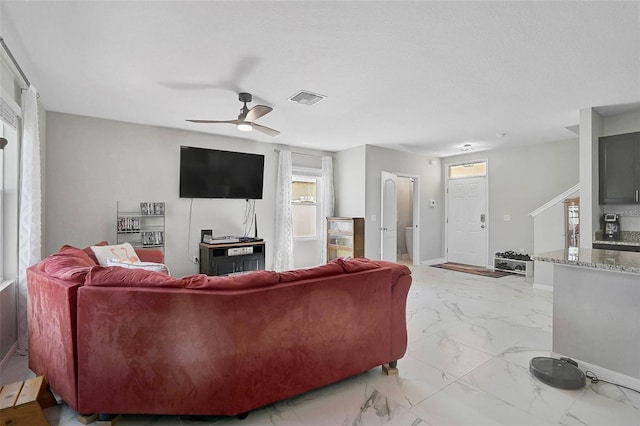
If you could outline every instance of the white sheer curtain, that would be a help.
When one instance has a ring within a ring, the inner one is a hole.
[[[20,161],[20,182],[19,235],[18,304],[18,353],[26,354],[28,350],[27,297],[26,268],[41,260],[41,177],[40,146],[38,117],[37,90],[31,85],[23,94],[22,100],[23,112],[23,125]]]
[[[327,260],[327,223],[326,218],[334,216],[334,197],[333,174],[333,165],[332,158],[328,156],[324,156],[322,159],[322,173],[320,189],[321,190],[320,217],[322,218],[321,233],[321,240],[322,260],[325,264]]]
[[[274,254],[274,270],[279,271],[283,271],[293,269],[293,229],[291,203],[292,171],[292,165],[291,152],[282,149],[279,154],[276,194],[275,231]]]

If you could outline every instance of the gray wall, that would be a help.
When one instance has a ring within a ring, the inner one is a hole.
[[[380,227],[381,205],[381,172],[385,171],[403,175],[414,175],[418,177],[420,194],[420,213],[419,224],[420,246],[419,261],[423,262],[442,258],[442,229],[441,225],[443,216],[442,203],[442,183],[441,164],[439,159],[414,154],[375,146],[366,145],[366,168],[365,255],[371,258],[379,259],[381,243]],[[429,207],[429,200],[437,200],[436,207]]]
[[[366,148],[364,145],[336,153],[336,161],[334,165],[335,203],[335,212],[336,216],[345,217],[365,217],[366,183]]]
[[[235,138],[51,112],[47,113],[47,137],[48,143],[46,181],[46,234],[45,253],[52,254],[64,243],[83,247],[101,240],[116,241],[115,224],[117,202],[134,206],[141,201],[166,201],[166,262],[173,275],[180,276],[198,272],[198,265],[191,262],[192,256],[197,255],[201,229],[214,229],[214,235],[241,235],[244,231],[243,221],[246,204],[244,200],[211,199],[194,199],[190,219],[191,200],[178,198],[179,170],[179,149],[180,145],[265,154],[265,163],[263,199],[255,201],[259,234],[266,242],[266,267],[271,269],[273,252],[276,173],[277,169],[277,145]]]
[[[420,212],[420,261],[425,261],[442,258],[442,237],[441,224],[442,220],[441,191],[441,169],[439,160],[415,154],[367,145],[343,151],[337,153],[338,166],[336,176],[336,214],[340,216],[365,217],[365,256],[374,259],[380,259],[380,243],[381,181],[381,171],[417,176],[419,180],[421,201]],[[430,209],[429,204],[430,199],[437,200],[436,207]]]
[[[489,210],[488,214],[489,228],[489,248],[487,264],[491,265],[495,252],[524,249],[528,254],[533,254],[534,244],[533,220],[528,214],[566,190],[578,183],[579,176],[578,165],[578,138],[555,142],[495,150],[450,157],[443,160],[443,185],[446,184],[446,165],[448,164],[488,159],[488,166]],[[511,221],[504,222],[504,215],[510,215]]]

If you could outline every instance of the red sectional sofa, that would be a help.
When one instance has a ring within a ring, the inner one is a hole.
[[[159,272],[96,265],[90,250],[65,246],[60,251],[28,269],[29,329],[29,366],[37,375],[44,375],[50,385],[68,405],[81,414],[112,413],[207,415],[239,415],[261,406],[340,380],[403,357],[407,347],[406,317],[406,298],[411,282],[410,270],[404,266],[388,262],[359,259],[342,259],[314,268],[284,272],[262,271],[231,277],[209,277],[202,275],[174,278]],[[142,260],[150,260],[148,255],[138,252]]]

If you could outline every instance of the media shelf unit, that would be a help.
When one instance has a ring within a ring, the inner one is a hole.
[[[116,240],[118,244],[128,242],[135,248],[157,248],[164,251],[165,243],[165,202],[139,202],[139,210],[135,211],[127,206],[123,211],[122,206],[118,201],[117,206],[116,231]]]
[[[355,258],[364,256],[364,218],[342,217],[327,217],[327,261],[340,257],[350,257]]]
[[[214,244],[200,243],[200,258],[199,262],[200,266],[199,272],[203,274],[214,276],[229,275],[260,270],[264,270],[265,266],[265,241],[255,242],[239,242]]]
[[[525,276],[527,278],[533,278],[533,261],[520,260],[495,256],[494,259],[494,270],[497,271],[509,272],[512,273]]]

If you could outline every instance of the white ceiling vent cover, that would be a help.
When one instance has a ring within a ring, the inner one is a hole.
[[[326,98],[326,96],[310,92],[305,90],[301,90],[288,99],[291,101],[299,103],[305,105],[310,106],[315,104]]]

